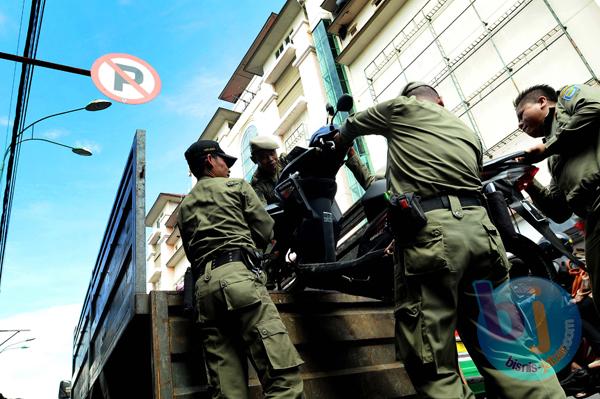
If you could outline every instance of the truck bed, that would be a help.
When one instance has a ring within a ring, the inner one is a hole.
[[[271,296],[279,311],[293,341],[305,362],[301,369],[307,398],[405,398],[414,396],[414,390],[401,364],[395,361],[393,309],[390,305],[374,300],[331,292],[317,291],[306,291],[296,294],[273,292]],[[199,336],[192,322],[182,314],[183,302],[181,293],[169,291],[152,291],[150,295],[153,378],[155,398],[209,398]],[[262,392],[256,374],[250,367],[251,398],[262,398]]]

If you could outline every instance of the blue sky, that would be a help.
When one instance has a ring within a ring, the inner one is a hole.
[[[84,297],[135,129],[147,130],[147,172],[146,202],[148,210],[160,192],[184,193],[190,185],[183,153],[189,144],[197,139],[218,106],[230,106],[216,99],[270,13],[280,11],[284,0],[186,0],[166,2],[151,0],[84,1],[47,1],[37,55],[37,59],[88,69],[98,57],[110,53],[128,53],[143,59],[155,68],[161,77],[162,91],[153,102],[140,105],[127,105],[115,102],[109,109],[95,113],[82,111],[42,121],[35,128],[35,137],[53,139],[69,145],[86,146],[94,151],[93,157],[79,157],[60,147],[36,141],[22,144],[0,294],[0,329],[25,328],[5,322],[29,314],[38,314],[45,309],[80,304]],[[83,106],[90,100],[103,97],[89,77],[37,67],[34,74],[27,115],[27,123],[50,114]],[[0,3],[0,51],[13,54],[22,54],[31,1],[5,1]],[[4,152],[11,133],[20,68],[18,64],[13,87],[14,62],[0,59],[0,146]],[[22,9],[24,16],[19,48],[19,27]],[[57,382],[50,389],[54,398]]]

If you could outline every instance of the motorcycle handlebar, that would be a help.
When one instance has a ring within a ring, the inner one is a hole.
[[[522,150],[504,155],[497,158],[492,159],[488,161],[484,162],[483,166],[484,170],[488,168],[494,167],[500,165],[502,165],[508,162],[512,161],[524,164],[530,164],[527,160],[527,152]]]

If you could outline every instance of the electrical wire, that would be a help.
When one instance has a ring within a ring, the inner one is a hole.
[[[10,146],[5,188],[2,200],[2,214],[0,220],[0,286],[1,284],[5,252],[11,211],[14,194],[20,150],[19,135],[25,125],[26,116],[33,73],[34,65],[23,63],[22,68],[12,133],[12,138]],[[23,54],[25,58],[35,59],[41,31],[41,27],[45,5],[45,0],[32,0],[28,29]]]
[[[13,66],[13,73],[12,77],[11,90],[9,102],[9,108],[8,113],[7,122],[10,120],[12,110],[13,98],[15,90],[15,86],[16,74],[17,63],[15,62]],[[15,54],[19,54],[20,43],[25,5],[25,1],[23,0],[21,10],[21,15],[19,25],[17,40],[17,44]],[[5,141],[4,148],[6,149],[8,144],[10,124],[7,123],[5,137]],[[3,174],[0,178],[0,184],[3,180]]]

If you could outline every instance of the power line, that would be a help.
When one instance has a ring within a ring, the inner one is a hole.
[[[17,100],[15,115],[12,132],[12,137],[8,162],[6,181],[2,205],[2,214],[0,220],[0,285],[1,282],[7,237],[14,193],[14,188],[17,175],[17,169],[20,151],[19,134],[25,124],[25,120],[26,116],[34,66],[29,64],[23,63],[22,67]],[[23,54],[24,57],[34,59],[36,55],[45,5],[45,0],[32,0],[28,29]]]

